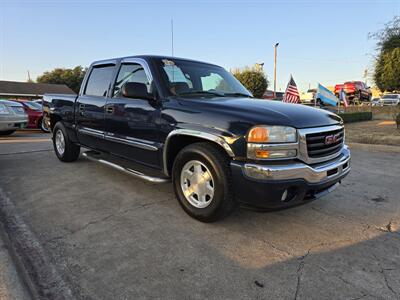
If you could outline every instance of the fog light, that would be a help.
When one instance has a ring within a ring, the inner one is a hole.
[[[288,190],[286,189],[283,193],[281,199],[282,202],[285,202],[287,198],[288,194]]]

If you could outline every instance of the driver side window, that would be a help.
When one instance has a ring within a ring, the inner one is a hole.
[[[118,76],[114,86],[113,97],[123,97],[121,93],[122,88],[125,84],[129,82],[142,83],[146,85],[149,92],[150,92],[150,83],[148,78],[142,65],[135,63],[131,63],[127,64],[122,64],[118,74]]]

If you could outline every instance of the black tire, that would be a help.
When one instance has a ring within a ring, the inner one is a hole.
[[[46,126],[44,118],[41,118],[38,123],[38,128],[42,130],[43,132],[48,133],[50,132],[50,129]]]
[[[0,131],[0,136],[4,136],[13,134],[15,131],[16,130],[9,130],[7,131]]]
[[[71,142],[66,132],[66,130],[64,126],[61,122],[57,122],[53,129],[53,145],[56,155],[60,161],[66,162],[70,162],[75,161],[78,159],[80,152],[80,146],[76,145],[76,144]],[[56,138],[58,134],[62,134],[62,135],[64,139],[64,151],[62,152],[59,151],[56,145]]]
[[[186,147],[179,152],[174,162],[172,172],[172,178],[175,194],[180,204],[187,214],[196,219],[203,222],[213,222],[221,219],[231,214],[238,205],[234,198],[232,178],[230,166],[230,159],[222,149],[215,145],[205,142],[201,142],[192,144]],[[214,195],[210,201],[210,203],[207,207],[201,208],[196,207],[189,202],[184,195],[181,185],[181,172],[186,163],[194,160],[199,161],[207,167],[212,176],[213,182]]]

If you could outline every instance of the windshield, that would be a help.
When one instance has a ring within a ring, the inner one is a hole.
[[[24,104],[30,108],[30,109],[40,111],[38,110],[42,110],[42,106],[40,104],[33,102],[24,102]]]
[[[171,96],[178,95],[176,96],[224,97],[229,96],[248,97],[252,97],[251,93],[245,89],[237,79],[231,74],[221,67],[204,63],[188,61],[179,59],[161,59],[156,62],[160,72]]]

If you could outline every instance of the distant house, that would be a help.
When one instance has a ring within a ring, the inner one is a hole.
[[[48,93],[71,94],[76,94],[67,85],[63,84],[57,84],[35,83],[24,82],[6,81],[0,81],[0,98],[13,99],[37,99],[42,98],[44,94]]]

